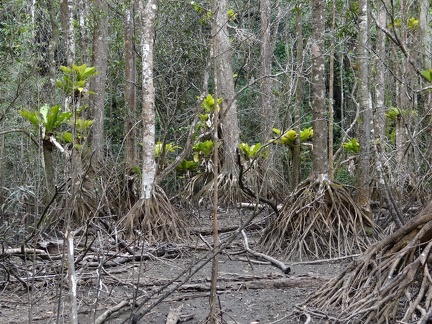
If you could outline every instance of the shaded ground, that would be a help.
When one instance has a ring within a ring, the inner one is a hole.
[[[244,253],[240,255],[242,245],[239,238],[227,252],[220,256],[218,287],[223,318],[226,322],[246,324],[255,323],[305,323],[305,318],[291,314],[295,305],[302,302],[308,294],[330,277],[340,272],[348,261],[342,262],[324,262],[317,264],[291,264],[291,275],[283,275],[280,270],[268,264],[260,264],[249,262]],[[138,303],[143,297],[157,289],[196,262],[198,258],[206,253],[207,247],[198,236],[194,236],[193,241],[185,245],[171,245],[151,246],[150,252],[153,256],[141,263],[136,260],[125,261],[119,256],[125,254],[115,251],[115,243],[106,238],[91,254],[87,251],[86,257],[77,264],[79,319],[80,324],[92,323],[104,311],[124,300],[132,299],[137,286]],[[69,323],[69,303],[66,271],[61,258],[50,260],[38,257],[31,261],[13,255],[0,262],[10,268],[10,278],[8,282],[3,282],[0,292],[0,323]],[[210,262],[201,270],[179,291],[174,293],[154,308],[139,323],[165,323],[169,309],[183,305],[184,323],[200,323],[207,317],[209,309],[208,305],[210,270]],[[114,314],[106,323],[122,323],[131,313],[130,307],[125,307],[119,312]],[[235,224],[236,218],[231,215],[221,213],[221,227]],[[258,238],[260,231],[249,231],[250,247],[254,248],[254,240]],[[208,216],[200,219],[203,225],[196,228],[203,229],[209,222]],[[223,240],[231,233],[223,233],[219,236]],[[210,242],[209,236],[203,236],[205,240]],[[81,256],[77,247],[76,257]],[[140,247],[135,247],[136,251],[140,251]],[[157,295],[150,302],[157,299]],[[24,281],[19,282],[17,277]]]

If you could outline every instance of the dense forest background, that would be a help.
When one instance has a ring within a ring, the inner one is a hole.
[[[108,0],[49,0],[37,1],[7,0],[0,3],[0,239],[8,246],[25,246],[32,238],[59,230],[65,232],[102,223],[108,231],[117,230],[125,239],[137,234],[152,242],[187,239],[190,210],[198,208],[212,209],[215,218],[219,207],[230,207],[245,203],[268,206],[273,221],[266,223],[261,241],[263,252],[282,254],[289,259],[341,256],[365,250],[373,242],[404,227],[421,207],[429,203],[432,191],[432,79],[431,4],[430,0],[288,1],[281,0],[215,1],[132,0],[119,2]]]

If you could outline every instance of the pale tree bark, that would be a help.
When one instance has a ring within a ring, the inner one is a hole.
[[[370,142],[372,138],[371,133],[373,130],[371,126],[372,120],[372,106],[369,82],[369,45],[368,20],[369,11],[368,0],[359,0],[359,21],[358,44],[359,84],[358,97],[360,112],[359,138],[360,148],[357,184],[357,202],[364,211],[370,213],[369,199],[370,197],[370,171],[371,153]]]
[[[262,143],[266,143],[271,135],[271,131],[275,121],[275,112],[272,103],[272,81],[270,77],[272,64],[272,58],[273,50],[271,42],[271,25],[270,21],[271,15],[271,5],[269,0],[260,0],[261,29],[260,50],[260,77],[262,78],[260,82],[261,108],[260,120],[261,132],[260,136]]]
[[[143,103],[142,116],[143,138],[142,150],[143,154],[142,173],[141,199],[149,201],[152,196],[156,171],[155,154],[155,90],[153,80],[153,56],[155,29],[155,23],[158,0],[148,0],[145,4],[139,0],[142,24],[142,37],[141,41],[142,59],[142,97]]]
[[[79,38],[78,42],[80,50],[80,64],[89,62],[89,46],[90,38],[89,21],[88,23],[89,17],[89,12],[90,2],[85,0],[78,0],[77,13],[77,17],[79,29]]]
[[[124,87],[125,105],[125,121],[124,125],[125,143],[125,160],[128,168],[137,164],[136,145],[136,127],[134,127],[136,120],[136,56],[134,46],[134,1],[130,1],[127,5],[125,11],[125,59],[125,83]]]
[[[99,73],[90,81],[90,89],[96,93],[90,97],[90,119],[94,119],[94,123],[92,126],[90,137],[90,142],[94,155],[95,160],[100,163],[104,158],[104,123],[105,111],[104,107],[105,99],[105,92],[107,75],[108,45],[108,5],[106,0],[94,0],[94,6],[95,24],[93,40],[92,64]]]
[[[297,80],[295,94],[294,114],[294,119],[293,121],[296,126],[296,132],[300,133],[300,128],[299,124],[301,116],[301,109],[304,98],[304,80],[303,73],[304,69],[303,66],[304,62],[303,37],[303,14],[302,9],[300,6],[296,12],[296,28],[295,26],[297,39],[296,42],[296,66]],[[293,191],[300,181],[301,169],[300,152],[301,154],[301,146],[299,137],[297,137],[292,151],[292,179],[291,188]]]
[[[375,81],[375,102],[374,125],[375,138],[379,140],[380,147],[384,149],[386,140],[385,133],[386,114],[385,99],[385,72],[386,68],[385,64],[386,50],[386,37],[385,33],[378,29],[376,39],[376,49],[375,68],[376,72]],[[387,26],[387,12],[384,4],[378,2],[377,9],[377,19],[379,24],[383,26]]]
[[[232,57],[232,53],[227,26],[228,20],[227,0],[218,0],[215,15],[215,23],[212,29],[212,34],[214,45],[214,49],[215,65],[214,69],[215,79],[218,84],[218,96],[223,99],[220,112],[221,120],[222,137],[223,141],[222,146],[222,168],[221,173],[228,175],[234,175],[233,179],[237,179],[236,152],[239,142],[239,130],[233,74],[231,61]]]
[[[312,17],[313,22],[311,39],[312,43],[311,48],[312,61],[311,80],[312,109],[313,115],[313,128],[314,132],[313,141],[313,170],[315,178],[322,175],[327,176],[329,172],[328,155],[328,124],[326,119],[325,76],[324,46],[325,20],[324,21],[325,7],[325,2],[320,0],[313,0]]]
[[[334,178],[334,173],[333,150],[333,133],[334,111],[334,79],[335,43],[335,21],[336,5],[336,1],[332,0],[331,20],[330,41],[330,47],[329,70],[329,78],[328,82],[329,86],[328,111],[329,119],[328,125],[329,129],[328,144],[329,166],[329,175],[331,180],[335,179]]]
[[[425,70],[432,68],[432,47],[431,43],[432,39],[431,30],[430,23],[431,25],[430,5],[430,1],[426,0],[422,0],[420,3],[419,28],[420,34],[420,52],[421,68]],[[426,148],[427,146],[432,153],[432,91],[424,91],[421,95],[421,101],[424,108],[424,120],[423,125],[425,126],[426,134],[429,136],[426,136]],[[423,84],[425,87],[431,84]]]
[[[73,63],[75,63],[75,47],[74,24],[74,2],[71,0],[61,0],[61,22],[63,35],[63,39],[65,42],[66,48],[65,53],[67,66],[71,67]]]

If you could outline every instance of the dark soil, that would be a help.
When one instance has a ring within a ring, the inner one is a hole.
[[[324,261],[316,264],[290,263],[291,273],[285,276],[278,268],[262,262],[256,264],[252,256],[248,259],[245,253],[241,253],[242,245],[240,237],[220,256],[218,292],[222,317],[225,322],[246,324],[257,323],[304,323],[306,319],[301,313],[295,311],[295,305],[304,301],[307,295],[331,277],[340,272],[349,260],[341,261]],[[187,244],[160,244],[160,248],[169,251],[163,255],[155,256],[141,263],[137,261],[123,262],[113,267],[113,262],[104,264],[111,266],[94,266],[108,260],[120,260],[111,257],[113,243],[101,242],[95,245],[104,247],[103,254],[101,249],[93,251],[92,260],[81,260],[77,267],[77,289],[80,324],[94,323],[95,319],[106,310],[124,300],[129,300],[137,293],[138,302],[196,262],[209,249],[197,235],[193,235]],[[70,313],[66,269],[61,259],[49,260],[27,256],[27,261],[17,254],[0,261],[9,271],[10,278],[0,279],[0,323],[70,323]],[[140,323],[165,323],[169,309],[183,305],[182,312],[184,323],[200,323],[204,321],[209,311],[209,286],[211,263],[208,263],[179,290],[172,294],[160,303],[141,319]],[[132,311],[129,305],[112,315],[105,323],[123,323],[130,315]],[[228,213],[221,213],[220,228],[232,226],[239,222],[238,217]],[[261,232],[256,230],[248,232],[250,248],[258,249],[256,242]],[[208,228],[209,219],[206,215],[200,221],[195,230]],[[228,232],[219,235],[222,241],[233,233]],[[161,295],[156,295],[142,309],[154,302]],[[211,244],[211,236],[202,237]]]

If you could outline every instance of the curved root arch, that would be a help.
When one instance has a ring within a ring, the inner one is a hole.
[[[159,186],[155,186],[151,199],[147,200],[143,199],[139,199],[124,218],[123,223],[125,227],[130,233],[134,232],[134,229],[140,232],[144,239],[151,242],[158,241],[179,241],[186,238],[187,234],[186,225],[186,220],[180,216],[174,208],[163,190]]]
[[[414,321],[420,323],[425,323],[432,314],[432,282],[429,256],[432,246],[432,204],[410,222],[387,238],[370,247],[358,260],[354,261],[338,276],[330,281],[306,300],[304,309],[319,309],[324,316],[343,323],[406,323]],[[337,318],[331,316],[330,314],[339,314]]]
[[[364,251],[373,241],[380,231],[373,221],[364,214],[352,199],[343,186],[329,181],[325,176],[318,179],[308,179],[301,183],[285,202],[278,217],[266,229],[261,242],[267,253],[283,253],[288,259],[295,260],[342,256]]]

